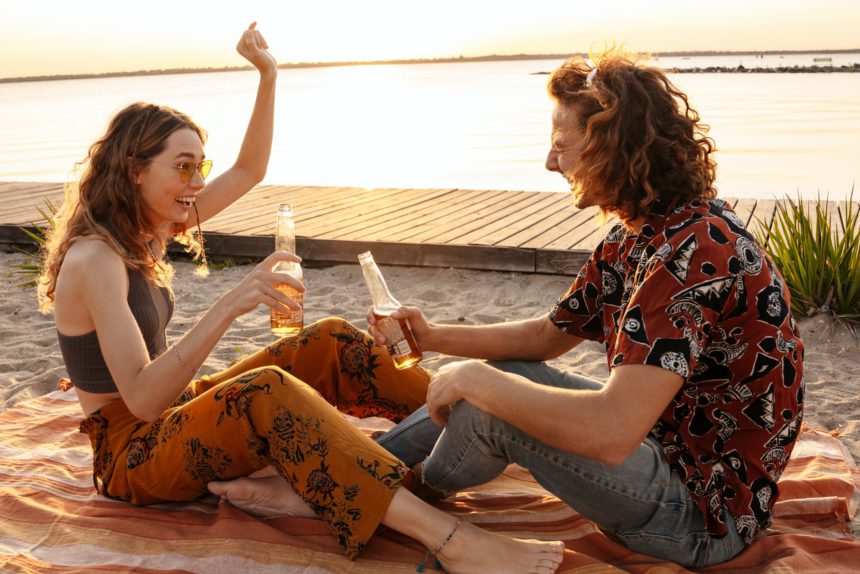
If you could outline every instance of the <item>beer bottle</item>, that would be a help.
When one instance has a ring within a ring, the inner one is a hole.
[[[376,320],[375,325],[386,339],[386,345],[389,353],[397,369],[406,369],[421,361],[422,355],[415,338],[406,319],[395,319],[389,315],[402,305],[392,296],[378,267],[373,259],[370,251],[362,253],[358,256],[362,271],[373,301],[373,315]]]
[[[303,309],[293,310],[278,306],[270,308],[270,323],[272,333],[279,337],[293,336],[299,333],[303,327]],[[290,204],[281,204],[278,209],[276,227],[275,250],[295,253],[296,247],[295,224],[293,218],[293,212]],[[295,262],[278,262],[273,270],[277,272],[285,272],[301,281],[303,277],[301,265]],[[298,304],[303,306],[303,293],[298,291],[287,283],[275,284],[276,288]]]

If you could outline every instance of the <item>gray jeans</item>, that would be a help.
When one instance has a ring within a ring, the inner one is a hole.
[[[623,464],[615,467],[550,447],[501,420],[461,401],[454,409],[444,430],[430,420],[425,406],[377,440],[384,447],[410,465],[424,459],[424,482],[439,491],[453,492],[488,482],[497,476],[512,462],[528,469],[543,487],[633,550],[689,567],[698,568],[726,561],[738,554],[745,547],[726,508],[723,513],[730,530],[726,536],[718,537],[706,533],[703,516],[680,479],[665,460],[660,444],[650,436]],[[496,368],[523,376],[537,383],[560,388],[581,389],[601,388],[601,382],[558,370],[543,363],[511,361],[491,363]]]

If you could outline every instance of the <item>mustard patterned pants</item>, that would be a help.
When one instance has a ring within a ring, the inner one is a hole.
[[[398,372],[383,347],[374,347],[369,336],[343,319],[327,318],[309,326],[294,337],[281,339],[224,371],[193,381],[170,408],[152,423],[135,418],[120,399],[85,418],[80,429],[90,437],[94,453],[94,483],[101,494],[138,505],[167,501],[187,501],[207,494],[207,482],[242,477],[271,464],[315,512],[328,523],[348,556],[354,558],[372,537],[397,489],[412,480],[410,469],[343,418],[338,411],[359,417],[378,416],[398,422],[424,403],[430,375],[418,366]]]

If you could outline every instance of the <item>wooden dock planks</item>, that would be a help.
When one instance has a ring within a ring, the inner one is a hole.
[[[498,190],[424,189],[372,189],[352,187],[285,186],[265,185],[254,188],[222,213],[203,224],[208,253],[220,256],[264,256],[271,252],[275,213],[278,203],[292,203],[296,216],[299,252],[306,261],[325,263],[353,263],[358,253],[372,248],[376,260],[384,264],[457,267],[507,271],[575,274],[617,219],[611,218],[600,224],[597,208],[576,209],[568,193]],[[0,182],[0,243],[31,243],[18,228],[40,223],[39,210],[50,200],[59,207],[64,196],[62,184],[31,182]],[[766,240],[777,206],[775,200],[727,199],[745,225],[761,239]],[[836,233],[843,233],[845,202],[831,202],[826,206]]]

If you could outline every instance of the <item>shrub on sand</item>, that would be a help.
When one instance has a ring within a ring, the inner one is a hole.
[[[805,202],[799,199],[795,201],[788,197],[778,203],[768,237],[759,236],[759,240],[782,273],[790,291],[792,311],[798,316],[828,313],[854,327],[860,324],[860,210],[853,201],[853,188],[850,196],[840,207],[841,217],[834,221],[825,201]],[[758,227],[760,234],[766,227],[762,225]]]
[[[22,227],[18,228],[33,240],[38,251],[36,254],[23,249],[17,249],[26,255],[25,263],[14,265],[14,274],[22,277],[25,281],[21,286],[35,286],[40,272],[44,254],[43,251],[48,231],[53,228],[58,209],[51,201],[47,200],[44,207],[37,208],[44,223],[31,225],[32,229]]]

